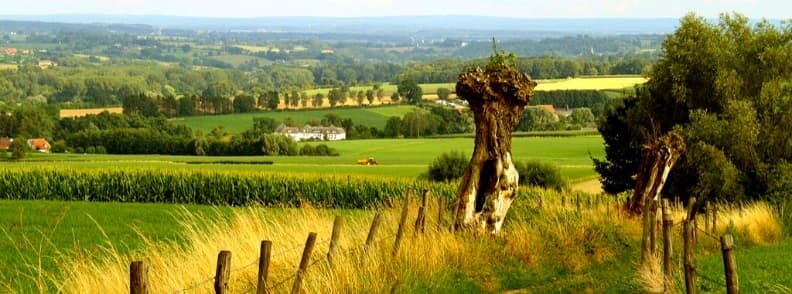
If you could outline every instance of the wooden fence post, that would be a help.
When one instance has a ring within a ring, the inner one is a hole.
[[[438,198],[438,213],[437,230],[440,231],[443,229],[444,225],[444,219],[445,201],[445,197],[441,195]]]
[[[720,239],[723,258],[727,293],[730,294],[735,294],[739,293],[739,284],[737,270],[736,260],[733,249],[734,247],[734,242],[732,236],[727,234],[728,235],[722,235]]]
[[[581,207],[580,198],[579,194],[576,194],[575,204],[577,212],[579,212],[581,211]]]
[[[651,238],[651,199],[644,199],[643,203],[642,216],[642,227],[641,250],[641,264],[644,264],[648,259],[651,252],[650,246]]]
[[[229,293],[229,284],[231,265],[231,251],[223,250],[218,254],[216,272],[214,283],[214,289],[216,294],[222,294]]]
[[[414,236],[420,233],[425,233],[426,212],[428,205],[428,201],[429,189],[424,189],[423,192],[421,205],[419,208],[418,213],[414,227]]]
[[[672,245],[672,238],[673,220],[671,210],[668,199],[663,199],[662,202],[663,238],[663,269],[666,281],[670,281],[673,277],[672,276],[672,256],[673,252]]]
[[[650,224],[650,251],[652,255],[656,256],[658,251],[657,241],[658,233],[658,212],[657,214],[659,208],[658,201],[653,199],[651,201],[650,208],[651,212],[650,219],[651,223]]]
[[[382,213],[380,212],[376,212],[371,224],[367,237],[364,247],[364,251],[367,252],[375,240],[376,235],[379,229],[382,219]]]
[[[684,241],[684,269],[686,290],[688,294],[692,294],[696,293],[695,282],[695,264],[693,248],[693,236],[695,213],[693,208],[696,201],[696,197],[691,197],[688,206],[688,214],[684,223],[684,231],[683,235]]]
[[[412,193],[412,189],[408,189],[404,202],[403,209],[401,213],[399,224],[397,231],[396,237],[392,253],[392,256],[397,256],[402,238],[404,233],[406,220],[408,215],[410,199]]]
[[[257,294],[262,294],[269,293],[268,285],[267,281],[268,277],[268,271],[270,262],[272,242],[268,240],[261,241],[260,250],[260,254],[258,272]]]
[[[717,224],[718,208],[717,203],[714,203],[712,207],[713,211],[712,218],[712,233],[715,234],[717,233]]]
[[[343,216],[336,216],[333,225],[332,233],[328,251],[327,256],[328,264],[332,267],[334,264],[334,258],[335,252],[337,248],[340,237],[343,224]]]
[[[146,264],[142,261],[135,261],[130,264],[130,294],[148,294],[148,270]]]
[[[293,294],[299,294],[302,286],[302,282],[306,270],[310,261],[311,255],[314,248],[317,235],[318,234],[314,232],[310,232],[306,242],[299,266],[291,292]]]
[[[705,213],[704,211],[705,219],[705,226],[704,231],[706,232],[710,232],[710,226],[711,208],[711,204],[708,200],[706,203],[705,201]]]
[[[565,208],[566,204],[566,197],[562,195],[561,200],[561,207],[564,208]]]

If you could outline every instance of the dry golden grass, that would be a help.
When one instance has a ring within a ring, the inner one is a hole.
[[[578,213],[572,208],[549,203],[542,209],[542,216],[530,222],[516,218],[507,222],[506,233],[497,237],[450,233],[445,225],[438,230],[435,205],[430,205],[425,235],[415,235],[412,228],[417,212],[417,205],[411,207],[404,239],[398,255],[392,259],[393,242],[400,208],[383,209],[384,221],[378,236],[379,240],[368,254],[363,253],[362,248],[373,212],[355,212],[346,217],[335,266],[329,267],[325,261],[334,215],[333,211],[308,208],[277,210],[253,207],[236,211],[230,219],[194,215],[185,210],[181,212],[186,244],[167,243],[147,241],[145,248],[132,254],[119,254],[109,242],[101,259],[93,263],[89,257],[71,256],[64,258],[58,275],[48,275],[61,291],[67,293],[116,293],[128,291],[129,265],[132,260],[144,260],[149,267],[150,289],[152,293],[170,293],[196,285],[194,290],[199,293],[211,291],[217,255],[220,250],[230,250],[232,254],[231,292],[249,292],[255,290],[258,252],[261,239],[274,240],[269,280],[273,283],[284,281],[274,292],[287,292],[293,283],[289,279],[295,272],[308,232],[318,232],[318,238],[311,265],[304,280],[304,290],[308,293],[377,293],[398,290],[410,281],[426,282],[451,270],[487,275],[481,271],[506,258],[517,259],[529,267],[544,264],[554,264],[579,273],[590,265],[614,258],[618,249],[612,236],[626,236],[636,241],[638,233],[634,220],[621,217],[615,212],[608,214],[605,205]],[[483,283],[486,291],[498,291],[500,286],[494,283]]]
[[[646,262],[639,265],[636,274],[636,280],[645,293],[675,293],[673,286],[666,291],[664,282],[665,280],[661,265],[661,261],[656,255],[650,255]],[[672,282],[668,285],[673,285]]]
[[[447,272],[473,273],[485,281],[489,281],[493,265],[506,259],[517,260],[529,268],[539,266],[565,269],[574,273],[583,273],[593,265],[611,261],[623,254],[624,244],[637,244],[641,233],[638,218],[629,218],[615,210],[613,201],[577,211],[569,198],[563,208],[558,192],[535,189],[511,211],[503,234],[497,237],[450,233],[445,226],[437,227],[437,206],[429,205],[426,234],[414,234],[413,227],[418,205],[411,206],[406,230],[399,254],[392,258],[393,242],[400,211],[398,207],[382,209],[384,218],[376,243],[367,254],[362,248],[373,213],[369,211],[344,212],[309,208],[295,209],[269,209],[257,207],[239,209],[229,218],[196,215],[184,210],[180,212],[187,242],[180,244],[147,241],[145,248],[131,254],[119,254],[109,242],[101,259],[64,255],[59,274],[44,274],[57,285],[58,289],[46,289],[70,293],[119,293],[128,291],[129,265],[132,260],[144,260],[149,267],[150,289],[152,293],[172,293],[188,288],[194,293],[211,293],[217,255],[220,250],[231,250],[232,256],[231,292],[254,292],[260,240],[273,240],[273,246],[269,280],[276,293],[289,291],[308,232],[318,232],[316,247],[303,286],[305,293],[375,293],[404,291],[417,281],[430,285]],[[742,217],[735,217],[733,209],[724,209],[718,218],[733,219],[735,229],[745,228],[745,235],[756,243],[771,242],[776,235],[761,232],[768,226],[781,227],[766,204],[752,204],[744,209]],[[636,282],[649,292],[664,288],[659,261],[654,261],[636,271]],[[326,260],[333,219],[338,213],[346,216],[335,265],[329,266]],[[483,291],[494,292],[502,290],[496,281],[483,283]],[[535,209],[538,197],[543,199],[539,213],[531,216],[526,209]]]
[[[745,204],[741,210],[738,205],[728,205],[718,211],[717,216],[717,222],[716,235],[732,234],[736,242],[749,245],[761,245],[778,242],[782,240],[784,236],[783,228],[779,219],[774,210],[769,204],[762,202]]]

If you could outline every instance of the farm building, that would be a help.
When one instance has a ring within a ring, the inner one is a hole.
[[[12,138],[4,137],[0,137],[0,150],[5,150],[9,149],[10,146],[13,141],[13,139]]]
[[[327,127],[306,125],[302,128],[298,127],[288,127],[282,124],[275,130],[275,133],[289,136],[293,138],[297,141],[306,140],[330,140],[328,141],[342,140],[346,139],[345,129],[331,125]]]
[[[28,138],[27,143],[30,148],[39,152],[50,152],[51,146],[45,139],[41,138],[32,138],[34,139],[29,139]]]

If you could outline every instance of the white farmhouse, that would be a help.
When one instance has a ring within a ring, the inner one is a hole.
[[[306,125],[303,127],[288,127],[282,124],[275,130],[276,134],[286,135],[292,137],[295,141],[310,140],[330,140],[328,141],[342,140],[346,140],[346,134],[343,128],[331,125],[327,127]]]

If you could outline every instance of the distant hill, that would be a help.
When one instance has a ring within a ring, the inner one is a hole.
[[[274,31],[320,33],[344,33],[367,34],[387,33],[394,34],[441,34],[450,37],[492,36],[496,31],[499,36],[541,38],[551,36],[582,34],[604,35],[621,34],[665,34],[673,31],[679,20],[673,18],[631,19],[531,19],[457,15],[439,16],[354,17],[350,18],[318,17],[272,17],[250,18],[217,18],[150,15],[110,15],[69,14],[65,15],[0,15],[0,19],[9,20],[93,24],[141,24],[169,28],[239,31]]]

